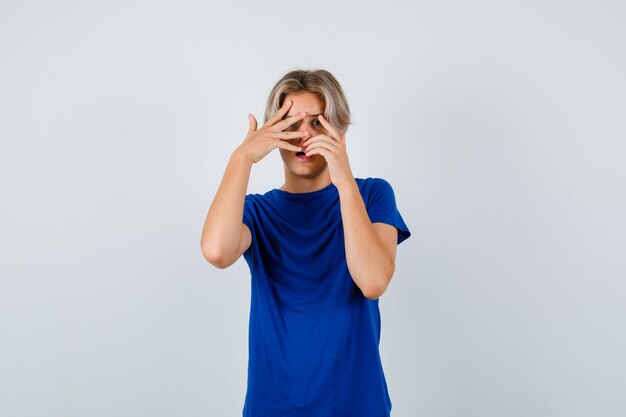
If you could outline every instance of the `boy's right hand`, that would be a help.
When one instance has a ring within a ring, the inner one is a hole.
[[[291,150],[296,152],[303,149],[284,141],[297,138],[303,137],[308,133],[299,131],[287,132],[283,132],[284,129],[305,117],[305,113],[301,113],[290,117],[284,120],[281,120],[292,105],[292,101],[286,101],[283,105],[261,128],[257,130],[257,122],[253,115],[249,113],[249,128],[248,133],[244,141],[234,152],[241,154],[250,159],[252,163],[256,163],[263,159],[270,151],[276,148]]]

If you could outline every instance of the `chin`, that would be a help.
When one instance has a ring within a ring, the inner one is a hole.
[[[287,166],[290,172],[295,176],[308,179],[315,178],[322,174],[326,170],[327,164],[320,165],[316,165],[305,167],[294,164],[290,165],[288,164]]]
[[[304,174],[299,173],[295,172],[292,171],[293,176],[300,178],[307,179],[314,179],[320,176],[323,171],[322,169],[322,171],[312,172],[311,172]]]
[[[285,154],[285,152],[281,152],[282,159],[285,166],[292,175],[302,178],[311,179],[318,177],[321,174],[327,169],[327,161],[319,154],[314,155],[314,159],[313,159],[307,163],[302,163],[297,160],[296,159],[294,154]]]

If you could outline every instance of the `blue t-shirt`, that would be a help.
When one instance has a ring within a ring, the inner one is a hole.
[[[290,193],[276,188],[263,194],[247,194],[245,198],[243,220],[252,233],[252,243],[243,255],[251,271],[251,303],[249,321],[249,349],[247,389],[242,417],[388,417],[392,407],[379,353],[381,325],[378,299],[370,300],[365,297],[350,275],[346,262],[343,227],[338,189],[332,182],[327,186],[314,192]],[[371,221],[390,224],[398,229],[398,245],[411,234],[396,206],[394,191],[385,179],[368,177],[364,179],[355,178]]]

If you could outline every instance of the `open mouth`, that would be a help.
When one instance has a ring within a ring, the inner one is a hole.
[[[296,151],[296,156],[304,156],[302,157],[306,156],[304,152],[302,151],[298,151],[297,153]]]

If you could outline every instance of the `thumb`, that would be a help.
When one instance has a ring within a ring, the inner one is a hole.
[[[254,116],[255,115],[250,114],[248,115],[249,123],[249,133],[256,130],[257,126],[257,122]]]

